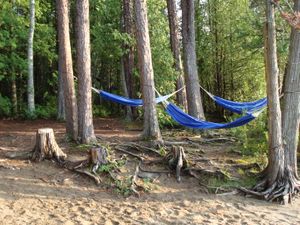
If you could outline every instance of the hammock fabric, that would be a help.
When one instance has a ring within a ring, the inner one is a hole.
[[[107,100],[115,102],[121,104],[135,107],[144,105],[142,99],[131,99],[114,94],[101,90],[100,90],[97,92],[101,95],[100,96]],[[159,103],[165,101],[173,95],[174,94],[168,94],[170,95],[161,96],[157,98],[156,99],[156,103]]]
[[[261,109],[267,105],[267,98],[263,98],[256,101],[250,102],[236,102],[224,99],[220,97],[214,96],[212,96],[213,99],[216,103],[217,104],[230,111],[235,113],[242,114],[246,112],[252,112],[257,111]]]
[[[197,119],[189,115],[184,112],[178,107],[172,103],[168,103],[166,109],[167,112],[175,121],[184,126],[195,129],[214,129],[231,128],[241,126],[246,124],[255,119],[257,115],[254,116],[253,114],[249,113],[241,117],[234,121],[227,123],[221,124]]]
[[[264,108],[267,104],[267,99],[266,97],[252,102],[236,102],[224,99],[220,97],[214,95],[200,85],[199,86],[200,88],[218,105],[219,105],[228,110],[235,113],[242,114],[246,112],[252,112],[259,111]]]

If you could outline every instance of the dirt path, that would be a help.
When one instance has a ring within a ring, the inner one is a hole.
[[[193,178],[183,177],[182,183],[177,183],[174,177],[162,176],[153,184],[150,194],[144,194],[139,198],[133,197],[125,198],[102,188],[95,186],[92,181],[57,167],[51,162],[32,163],[28,161],[5,159],[4,154],[8,151],[16,151],[32,149],[34,142],[36,129],[40,127],[54,127],[56,137],[60,145],[67,151],[70,146],[65,145],[63,124],[52,121],[34,121],[30,122],[14,121],[0,121],[0,224],[6,225],[11,224],[121,224],[228,224],[300,224],[300,200],[296,199],[292,205],[283,206],[237,196],[222,196],[208,195],[201,192],[198,184]],[[122,125],[115,120],[98,120],[95,124],[97,134],[106,137],[114,136],[129,139],[134,139],[140,134],[136,131],[125,131]]]

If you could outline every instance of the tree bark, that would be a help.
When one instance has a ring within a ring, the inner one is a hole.
[[[271,0],[266,0],[266,15],[267,19],[266,26],[266,44],[265,49],[266,53],[265,56],[267,57],[265,61],[266,63],[267,92],[268,104],[268,118],[269,152],[269,156],[267,180],[267,185],[271,185],[278,179],[278,175],[282,176],[284,169],[284,157],[282,145],[282,138],[281,115],[279,95],[279,74],[277,62],[277,54],[275,24],[274,6],[272,5]]]
[[[28,109],[30,114],[32,114],[35,110],[34,91],[34,77],[33,58],[33,44],[35,25],[35,0],[30,0],[30,24],[28,42],[28,70],[27,87],[27,91]]]
[[[60,64],[59,62],[58,77],[58,104],[57,111],[58,109],[57,115],[57,119],[60,120],[65,120],[65,108],[64,97],[64,93],[63,88],[64,88],[62,75],[61,72]]]
[[[174,0],[167,0],[168,14],[169,25],[170,33],[170,40],[171,48],[174,60],[174,65],[175,69],[178,73],[178,78],[176,84],[176,88],[179,89],[183,87],[185,85],[183,71],[181,58],[180,47],[179,37],[178,30],[178,21],[176,11],[177,13],[176,6],[176,1]],[[179,105],[183,106],[184,110],[187,111],[187,106],[186,91],[185,89],[177,93],[177,101]]]
[[[143,138],[156,140],[161,141],[161,135],[158,123],[156,108],[155,96],[154,85],[155,87],[151,54],[150,41],[149,35],[148,24],[147,11],[146,0],[135,0],[136,23],[137,27],[137,35],[138,57],[139,66],[141,77],[142,90],[143,98],[144,120]]]
[[[32,159],[35,161],[41,161],[45,159],[55,159],[59,161],[66,159],[67,155],[62,151],[56,142],[54,135],[53,129],[51,128],[43,128],[38,130],[36,133],[36,144],[32,152]]]
[[[279,75],[277,61],[276,42],[275,23],[274,6],[272,0],[266,0],[266,18],[267,16],[265,41],[266,47],[265,52],[266,72],[267,84],[268,104],[269,114],[268,118],[269,142],[269,162],[264,174],[263,180],[258,183],[253,189],[253,191],[245,191],[248,193],[262,197],[268,201],[277,200],[284,203],[287,201],[291,202],[292,196],[300,191],[300,184],[293,169],[290,154],[287,150],[295,151],[294,147],[293,138],[298,136],[295,134],[291,134],[285,130],[286,139],[284,144],[283,141],[282,126],[279,96]],[[299,122],[299,103],[297,103],[295,110],[290,108],[291,104],[285,101],[285,109],[286,111],[283,120],[285,123],[289,118],[293,123]],[[291,70],[293,68],[291,63],[298,61],[299,55],[298,43],[294,43],[294,41],[298,41],[296,37],[292,35],[291,42],[291,48],[296,47],[295,51],[290,49],[289,61]],[[298,95],[292,95],[292,97],[288,94],[285,98],[286,101],[300,100]],[[290,73],[287,82],[295,83],[295,81],[291,79],[295,74]],[[293,86],[291,83],[285,87],[289,88]],[[288,122],[285,129],[292,125],[290,125]],[[289,127],[289,128],[294,129],[298,126]],[[298,114],[294,112],[292,112],[297,110]],[[293,131],[298,133],[297,129]],[[289,147],[286,149],[282,148],[284,147]],[[293,143],[287,143],[287,141]]]
[[[297,168],[297,148],[299,136],[300,109],[300,50],[300,33],[294,28],[292,28],[291,39],[289,53],[287,72],[285,78],[284,86],[283,115],[283,143],[285,151],[285,158],[286,162],[290,167],[296,177],[298,177]],[[294,11],[299,13],[300,9],[300,0],[295,0]]]
[[[124,95],[126,97],[133,97],[132,94],[132,85],[134,61],[134,49],[133,45],[130,45],[126,43],[122,46],[127,52],[122,56],[121,61],[121,79]],[[122,27],[121,31],[131,36],[133,36],[133,29],[132,8],[132,1],[130,0],[123,0],[122,15],[121,23]],[[133,120],[133,108],[129,106],[126,106],[126,120],[131,121]]]
[[[124,56],[122,56],[121,61],[121,66],[120,75],[122,87],[123,89],[124,97],[127,97],[128,99],[129,95],[126,81],[125,73]],[[132,111],[130,106],[125,106],[126,110],[126,114],[125,119],[127,121],[133,121],[133,116]]]
[[[199,85],[199,80],[196,62],[195,36],[194,15],[195,11],[194,4],[194,0],[181,0],[182,14],[182,29],[183,45],[184,67],[187,96],[188,106],[188,111],[191,116],[201,119],[205,118],[203,109],[202,102]]]
[[[77,60],[78,86],[78,138],[81,143],[88,143],[95,142],[96,138],[94,132],[93,119],[92,110],[92,106],[91,71],[90,43],[90,36],[89,13],[89,0],[77,0],[76,3],[77,14],[76,21],[76,48]]]
[[[72,60],[70,40],[69,27],[69,9],[68,0],[56,0],[57,5],[58,27],[59,51],[59,62],[61,70],[61,74],[63,79],[64,89],[64,95],[66,114],[66,129],[67,135],[73,139],[73,140],[77,140],[78,132],[77,102],[75,92],[73,73]]]

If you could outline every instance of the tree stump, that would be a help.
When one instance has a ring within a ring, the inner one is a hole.
[[[176,177],[178,182],[182,181],[181,180],[180,174],[181,170],[187,168],[188,163],[185,155],[184,148],[181,146],[172,146],[171,151],[166,157],[168,159],[168,163],[169,167],[173,170],[176,170]]]
[[[55,139],[53,129],[51,128],[41,128],[43,129],[38,129],[36,135],[36,144],[32,152],[32,160],[36,161],[40,161],[44,159],[55,159],[58,161],[63,161],[67,156],[60,148],[57,143]]]

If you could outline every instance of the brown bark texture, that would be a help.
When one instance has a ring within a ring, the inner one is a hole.
[[[92,109],[92,100],[91,77],[91,68],[90,45],[90,36],[89,13],[89,0],[76,0],[76,7],[77,12],[76,23],[76,61],[78,77],[78,140],[82,143],[88,143],[95,142],[96,138],[94,132],[93,120]]]
[[[33,150],[32,155],[32,160],[37,161],[41,161],[45,159],[55,159],[59,161],[63,161],[67,156],[60,148],[56,142],[53,130],[52,128],[43,128],[38,130],[36,134],[36,144]]]
[[[285,159],[287,164],[291,166],[291,169],[296,177],[298,177],[297,170],[297,150],[299,135],[300,109],[300,45],[300,35],[299,31],[292,27],[291,39],[289,53],[288,63],[284,86],[283,115],[283,143],[285,151]],[[300,0],[295,1],[294,9],[295,13],[300,11]]]
[[[57,10],[58,22],[57,26],[58,30],[59,50],[59,62],[61,70],[61,75],[63,80],[64,88],[65,109],[66,115],[66,132],[73,140],[77,140],[78,130],[77,106],[77,102],[75,94],[75,89],[74,85],[73,72],[72,60],[70,40],[69,27],[69,9],[68,11],[69,5],[68,0],[57,0]]]
[[[128,51],[122,56],[121,61],[121,71],[120,75],[121,77],[121,81],[125,97],[133,97],[132,94],[132,80],[133,76],[134,60],[134,49],[133,45],[129,45],[125,43],[122,47]],[[130,36],[133,36],[133,32],[132,7],[132,0],[123,0],[122,15],[122,31]],[[134,120],[133,119],[132,107],[128,106],[126,106],[126,120],[130,121]]]
[[[284,157],[283,153],[282,142],[281,113],[280,105],[279,92],[279,73],[277,61],[276,39],[274,7],[269,0],[266,0],[266,14],[267,18],[266,27],[266,50],[266,70],[267,86],[268,110],[269,116],[268,114],[269,146],[269,166],[268,181],[271,185],[277,178],[277,175],[280,171],[283,172]]]
[[[182,14],[182,27],[183,49],[183,59],[186,87],[188,106],[188,111],[190,115],[194,117],[203,119],[205,118],[203,109],[202,102],[199,85],[199,80],[196,62],[195,34],[194,15],[195,15],[194,0],[181,0]]]
[[[144,119],[144,124],[143,137],[147,139],[157,140],[161,140],[161,135],[158,123],[156,108],[155,95],[154,86],[155,88],[154,80],[154,76],[152,63],[149,34],[148,25],[147,11],[146,0],[135,0],[136,23],[137,29],[137,34],[138,60],[141,79],[143,99]]]
[[[180,45],[179,39],[178,24],[176,5],[176,1],[174,0],[167,0],[168,15],[170,34],[170,40],[171,48],[174,60],[174,65],[175,69],[178,73],[178,78],[176,84],[176,89],[180,89],[181,88],[185,85],[183,71],[181,58]],[[187,106],[186,91],[185,89],[177,93],[176,98],[177,96],[177,101],[179,105],[183,106],[184,110],[187,111]]]
[[[293,163],[289,157],[295,150],[290,151],[294,144],[291,136],[285,137],[285,135],[292,135],[292,137],[297,137],[297,134],[292,134],[286,131],[281,131],[291,125],[288,123],[282,127],[281,113],[279,95],[279,75],[277,61],[276,43],[275,22],[274,6],[271,0],[266,0],[266,15],[265,48],[266,75],[267,81],[268,109],[269,150],[268,165],[265,171],[263,171],[263,179],[250,191],[246,190],[246,192],[270,201],[276,200],[282,203],[291,202],[293,196],[300,191],[300,184],[293,167]],[[283,122],[289,119],[295,123],[298,121],[299,113],[289,112],[290,111],[295,111],[299,112],[299,108],[294,108],[288,107],[291,102],[285,102],[285,111]],[[299,50],[294,42],[296,40],[292,33],[291,40],[291,47],[296,47],[296,50],[290,50],[289,63],[294,62],[299,56]],[[295,81],[290,78],[295,75],[291,73],[287,76],[286,87],[290,88]],[[293,101],[297,99],[297,95],[292,96],[287,95],[284,101]],[[290,129],[295,129],[293,125]],[[294,132],[297,132],[298,127]]]

